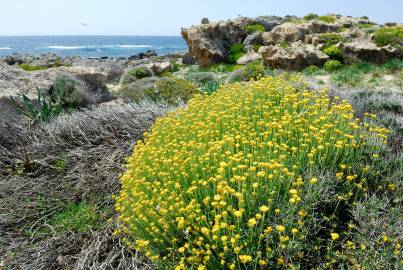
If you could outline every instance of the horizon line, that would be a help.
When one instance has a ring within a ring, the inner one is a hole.
[[[92,36],[107,37],[105,36],[112,37],[135,37],[133,36],[140,37],[183,37],[180,35],[155,35],[127,34],[32,34],[12,35],[4,35],[0,34],[0,37],[38,37],[57,36],[73,36],[71,37],[78,36]]]

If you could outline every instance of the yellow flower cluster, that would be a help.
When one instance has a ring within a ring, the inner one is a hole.
[[[326,90],[320,91],[310,91],[299,76],[291,77],[268,77],[254,82],[233,84],[225,86],[211,96],[195,96],[186,108],[175,111],[157,121],[150,133],[146,133],[144,142],[139,141],[132,156],[127,161],[127,170],[121,177],[122,189],[116,201],[116,206],[126,243],[131,247],[140,250],[162,267],[180,269],[236,269],[260,265],[265,267],[292,266],[293,262],[303,259],[303,252],[295,249],[306,237],[305,220],[311,209],[304,209],[304,192],[324,183],[320,175],[309,175],[309,173],[323,170],[338,171],[339,163],[350,164],[359,156],[363,147],[370,147],[366,138],[370,136],[381,143],[387,131],[373,127],[364,128],[360,121],[354,118],[351,106],[345,101],[330,99]],[[346,178],[339,174],[340,178],[347,183],[359,181],[355,176]],[[330,239],[337,240],[339,235],[333,231]]]

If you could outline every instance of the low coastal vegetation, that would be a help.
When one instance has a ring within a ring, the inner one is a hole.
[[[0,211],[0,269],[74,269],[400,269],[403,261],[402,248],[403,110],[403,62],[398,51],[401,45],[401,25],[379,26],[364,18],[309,14],[303,18],[291,16],[284,18],[259,17],[241,24],[239,32],[247,37],[219,43],[224,35],[202,39],[211,50],[202,55],[214,59],[204,66],[195,49],[193,55],[170,55],[146,59],[80,60],[89,66],[43,71],[54,64],[54,55],[48,65],[43,59],[30,59],[12,64],[12,74],[22,74],[22,83],[42,75],[49,77],[36,92],[22,91],[20,96],[0,97]],[[268,24],[256,23],[266,19],[277,27],[267,31]],[[272,68],[292,62],[290,70]],[[319,25],[328,31],[309,32]],[[294,31],[282,32],[283,22]],[[204,19],[204,27],[194,29],[209,29],[209,21]],[[372,52],[363,56],[357,48]],[[366,41],[352,39],[355,34]],[[54,76],[59,70],[66,74]]]

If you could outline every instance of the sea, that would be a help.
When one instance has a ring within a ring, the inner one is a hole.
[[[114,58],[127,57],[150,50],[154,50],[157,54],[162,55],[171,53],[187,51],[187,47],[185,41],[179,36],[0,36],[0,57],[16,54],[21,54],[38,55],[46,53],[55,53],[60,56],[80,56],[84,58],[97,57],[105,57]]]

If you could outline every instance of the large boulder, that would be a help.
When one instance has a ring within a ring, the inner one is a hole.
[[[246,48],[251,47],[254,45],[259,45],[263,44],[263,33],[261,32],[256,32],[247,36],[243,42],[243,43]]]
[[[272,68],[275,68],[291,70],[300,70],[308,66],[313,65],[321,66],[330,58],[318,49],[318,48],[310,44],[304,44],[300,42],[291,43],[289,47],[284,47],[277,45],[264,46],[259,49],[259,53],[262,55],[264,64]]]
[[[165,72],[169,72],[173,71],[173,65],[169,62],[155,62],[153,63],[147,64],[146,66],[152,70],[155,75],[159,75]]]
[[[197,26],[193,26],[189,28],[182,28],[182,35],[188,46],[190,55],[195,58],[200,67],[207,67],[213,64],[226,60],[229,48],[234,44],[242,42],[246,36],[246,32],[243,28],[244,23],[244,19],[237,19],[239,20],[214,22]]]
[[[306,34],[308,34],[308,31],[304,25],[293,23],[287,22],[275,27],[274,28],[271,32],[267,32],[263,34],[263,44],[266,45],[272,45],[283,42],[293,42],[297,41],[302,40],[304,39]]]
[[[250,51],[239,58],[237,61],[237,64],[242,65],[246,65],[252,62],[257,61],[261,61],[262,59],[262,58],[261,54],[257,53],[253,51]]]
[[[382,47],[378,47],[375,43],[365,40],[359,40],[353,42],[342,44],[340,46],[344,57],[347,63],[352,63],[364,61],[371,62],[376,64],[380,64],[384,63],[393,58],[403,58],[403,53],[402,49],[397,48],[390,45]]]

